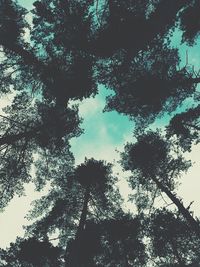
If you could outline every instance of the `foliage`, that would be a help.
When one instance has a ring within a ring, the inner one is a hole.
[[[24,193],[24,184],[34,182],[37,192],[49,187],[48,193],[34,202],[28,217],[31,222],[26,228],[25,238],[19,238],[5,250],[1,250],[0,266],[39,267],[47,266],[84,267],[103,266],[107,267],[118,266],[122,267],[137,266],[198,266],[200,259],[199,247],[200,227],[199,221],[183,203],[176,193],[182,173],[188,170],[192,163],[184,159],[184,152],[191,151],[191,146],[199,143],[199,92],[198,85],[200,78],[193,68],[181,65],[179,50],[171,47],[171,37],[178,29],[182,36],[182,42],[191,46],[198,41],[200,26],[198,17],[200,6],[198,0],[136,0],[95,0],[38,0],[33,3],[33,8],[30,13],[15,0],[0,0],[0,93],[2,97],[11,96],[10,102],[0,113],[0,209],[5,208],[16,194],[20,196]],[[82,132],[80,125],[82,120],[79,116],[78,105],[72,106],[71,99],[79,103],[84,99],[96,95],[99,82],[113,91],[107,98],[104,111],[114,110],[127,116],[135,122],[134,136],[136,141],[131,141],[125,145],[120,162],[125,171],[130,171],[129,185],[132,190],[130,198],[137,209],[133,214],[124,210],[125,202],[122,198],[117,184],[119,180],[113,172],[113,164],[91,158],[76,167],[74,157],[70,150],[70,139],[79,136]],[[151,130],[151,125],[158,118],[165,119],[166,113],[170,118],[170,122],[166,129]],[[157,209],[156,202],[163,194],[170,199],[175,209],[164,207]],[[32,19],[31,24],[26,21],[28,14]],[[55,238],[58,242],[57,246],[51,245]]]
[[[200,129],[199,124],[199,119],[200,109],[199,104],[197,107],[186,110],[186,111],[176,115],[172,118],[168,127],[167,128],[167,133],[169,137],[173,137],[175,135],[177,138],[178,145],[185,151],[189,150],[190,152],[191,148],[191,144],[198,144],[199,142],[199,133]]]
[[[191,232],[186,223],[180,215],[171,212],[165,209],[161,210],[157,210],[151,217],[150,228],[150,233],[152,237],[153,251],[153,255],[159,259],[160,263],[165,261],[169,264],[178,264],[178,266],[190,266],[190,265],[194,266],[198,263],[199,259],[199,239]]]

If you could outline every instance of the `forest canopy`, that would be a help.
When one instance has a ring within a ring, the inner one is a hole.
[[[16,239],[7,249],[0,249],[0,266],[37,267],[110,267],[114,266],[127,267],[133,266],[140,267],[200,267],[200,222],[190,209],[191,203],[188,207],[184,205],[183,200],[177,193],[182,176],[193,164],[184,155],[200,142],[199,72],[195,71],[195,65],[191,67],[186,53],[186,64],[182,64],[180,52],[180,48],[172,46],[172,39],[175,33],[181,34],[181,42],[188,47],[193,47],[199,44],[200,24],[200,2],[196,0],[100,0],[34,0],[30,11],[17,0],[0,0],[0,98],[12,96],[10,102],[0,111],[0,209],[2,213],[15,196],[21,196],[26,193],[25,186],[34,182],[36,192],[43,192],[48,184],[49,190],[39,199],[35,200],[28,216],[31,223],[25,227],[25,235]],[[124,143],[119,162],[112,162],[86,157],[83,163],[75,164],[76,159],[72,152],[70,141],[82,135],[84,131],[79,109],[82,102],[101,93],[99,84],[109,89],[103,112],[114,111],[127,117],[134,125],[129,142]],[[128,184],[131,193],[128,200],[132,205],[132,210],[126,210],[127,201],[120,192],[119,181],[123,182]],[[115,166],[120,166],[127,177],[114,171]],[[157,120],[165,121],[167,115],[170,119],[167,125],[156,124]],[[165,197],[172,203],[166,206]],[[162,204],[158,204],[159,197],[163,199]]]

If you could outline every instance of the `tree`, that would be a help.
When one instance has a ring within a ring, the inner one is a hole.
[[[133,175],[131,183],[133,188],[136,188],[142,186],[143,190],[152,190],[156,186],[161,192],[165,193],[176,206],[181,214],[188,222],[193,230],[198,236],[200,232],[200,227],[199,222],[195,220],[187,209],[185,208],[180,200],[173,191],[176,183],[175,179],[179,176],[181,172],[186,171],[190,165],[179,154],[175,157],[171,157],[171,152],[170,143],[163,140],[159,134],[154,132],[150,132],[144,135],[139,135],[138,140],[135,144],[127,144],[125,147],[125,151],[122,155],[122,163],[125,169],[133,171],[134,175]]]
[[[0,48],[1,58],[0,67],[1,95],[12,94],[13,99],[3,111],[0,127],[0,209],[4,208],[15,194],[22,195],[25,182],[34,182],[37,190],[42,190],[48,182],[50,189],[48,194],[36,201],[29,217],[37,220],[27,227],[25,239],[19,239],[6,250],[2,251],[1,266],[9,266],[13,263],[17,266],[68,266],[72,267],[107,266],[145,266],[152,260],[160,266],[195,266],[199,259],[199,250],[194,256],[192,252],[199,243],[200,228],[198,219],[194,218],[176,194],[178,178],[192,165],[184,159],[183,153],[199,142],[199,91],[197,86],[200,81],[199,75],[191,67],[180,65],[179,50],[171,47],[171,36],[178,28],[182,33],[182,42],[192,45],[196,42],[200,31],[198,16],[200,6],[198,0],[154,0],[140,1],[126,0],[121,1],[111,0],[100,1],[86,0],[38,0],[33,3],[32,18],[32,26],[26,22],[27,11],[19,5],[17,1],[7,0],[0,0]],[[113,90],[114,94],[108,96],[105,111],[115,110],[126,115],[137,124],[133,132],[138,141],[126,144],[122,155],[121,163],[124,169],[132,172],[129,182],[134,194],[132,199],[137,206],[138,214],[134,215],[124,211],[122,207],[123,201],[117,187],[117,179],[112,172],[112,164],[93,159],[85,159],[85,163],[75,166],[69,143],[70,138],[77,137],[82,133],[78,111],[78,105],[73,106],[70,100],[79,100],[96,95],[99,82]],[[171,116],[170,123],[163,134],[150,130],[151,124],[159,117],[165,118],[166,113]],[[157,210],[153,201],[164,192],[176,207],[176,210],[163,209]],[[57,231],[58,247],[53,247],[50,236]],[[182,103],[190,97],[191,106],[186,109]],[[30,171],[34,165],[35,175]],[[150,237],[150,246],[146,245]],[[30,254],[34,249],[35,255]]]
[[[158,259],[158,264],[161,266],[168,263],[168,266],[197,266],[199,262],[199,254],[198,247],[199,239],[191,232],[182,216],[175,214],[164,209],[165,210],[158,210],[152,214],[150,223],[149,232],[152,237],[152,245],[153,253],[154,257]]]
[[[53,247],[52,244],[47,241],[40,242],[33,238],[31,238],[27,240],[19,239],[15,242],[17,243],[11,243],[10,248],[6,251],[2,251],[2,258],[6,263],[7,264],[1,266],[8,266],[11,264],[15,264],[15,266],[39,266],[37,267],[47,266],[52,267],[56,265],[60,266],[61,262],[60,259],[61,249],[59,248]]]
[[[142,125],[152,123],[158,115],[163,116],[166,112],[170,113],[188,97],[192,97],[195,91],[195,84],[189,82],[192,74],[188,73],[185,68],[178,69],[179,59],[177,50],[169,48],[169,46],[158,39],[152,45],[153,47],[149,46],[146,50],[142,50],[139,54],[131,58],[127,63],[126,52],[121,51],[120,55],[116,54],[107,66],[102,65],[102,72],[101,76],[102,82],[115,91],[114,96],[108,97],[106,110],[111,110],[115,109],[119,112],[127,115],[137,121],[142,123]]]
[[[87,266],[87,260],[91,261],[82,252],[84,246],[83,243],[86,237],[88,238],[87,231],[90,231],[90,226],[98,227],[99,224],[106,219],[115,218],[117,213],[121,210],[120,197],[118,190],[113,187],[116,179],[112,176],[111,165],[107,164],[102,161],[97,161],[93,159],[87,160],[82,164],[78,166],[75,170],[72,168],[71,172],[68,171],[69,167],[64,160],[67,154],[63,154],[63,158],[61,159],[60,154],[57,154],[57,162],[56,157],[48,163],[49,170],[48,175],[51,179],[52,183],[52,189],[47,196],[45,196],[40,200],[35,203],[35,206],[30,215],[30,218],[40,218],[42,214],[42,219],[38,219],[35,223],[27,227],[27,232],[28,236],[44,240],[48,239],[50,234],[54,233],[55,229],[59,231],[60,244],[64,249],[66,246],[66,251],[63,256],[66,260],[66,266]],[[44,171],[40,167],[41,171],[37,174],[39,180]],[[101,235],[103,234],[103,230],[101,230]],[[83,256],[86,257],[83,262]],[[61,178],[60,176],[64,174]]]
[[[68,139],[73,136],[77,136],[81,133],[79,126],[80,119],[78,117],[76,108],[68,108],[63,111],[56,108],[52,105],[48,105],[44,103],[39,102],[33,105],[29,101],[29,95],[25,93],[21,93],[14,98],[12,105],[4,110],[6,112],[6,116],[2,116],[1,123],[1,130],[2,136],[0,139],[0,145],[1,149],[0,153],[1,161],[1,194],[0,207],[3,208],[13,196],[16,193],[20,195],[23,191],[23,185],[31,180],[30,174],[31,166],[33,162],[34,155],[47,154],[48,151],[61,150],[66,147],[69,149]]]
[[[172,118],[168,127],[167,128],[167,135],[170,137],[176,136],[178,144],[184,151],[191,150],[191,145],[194,144],[198,144],[199,142],[199,131],[200,133],[199,121],[200,109],[199,104],[197,107],[186,110],[186,111],[176,115]]]

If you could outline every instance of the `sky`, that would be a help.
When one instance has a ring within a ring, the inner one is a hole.
[[[116,166],[113,172],[121,174],[120,175],[119,187],[124,198],[127,199],[129,193],[131,192],[126,182],[125,178],[128,177],[128,173],[123,173],[117,162],[119,159],[119,151],[123,151],[123,146],[126,142],[134,140],[133,131],[134,127],[134,123],[130,121],[126,116],[121,115],[115,111],[109,112],[103,112],[106,96],[111,92],[102,85],[99,85],[99,94],[92,98],[85,99],[80,105],[80,115],[83,119],[82,127],[85,131],[80,137],[71,139],[71,149],[75,156],[76,164],[83,162],[85,157],[90,158],[101,159],[115,163]],[[31,202],[45,193],[39,193],[34,191],[34,186],[30,184],[26,186],[26,195],[20,198],[15,196],[6,209],[4,213],[0,214],[0,229],[1,233],[0,246],[4,248],[14,241],[17,235],[23,235],[23,225],[30,223],[24,218],[31,207]],[[200,180],[199,174],[200,168],[200,164],[198,160],[198,155],[200,151],[200,145],[193,147],[192,152],[185,155],[188,159],[191,159],[194,163],[193,167],[180,180],[181,184],[177,192],[180,197],[182,197],[186,206],[190,204],[190,202],[194,200],[191,209],[194,210],[196,216],[200,216],[200,194],[199,196]],[[186,45],[180,45],[180,32],[176,32],[172,39],[172,45],[179,48],[183,66],[186,59],[186,50],[188,54],[189,63],[195,66],[197,70],[200,66],[200,60],[198,51],[200,51],[199,47],[188,48]],[[168,122],[169,117],[166,116],[163,124],[163,120],[158,120],[154,123],[154,127],[159,127]],[[32,7],[30,0],[18,0],[19,3],[25,6],[30,10]],[[2,99],[0,102],[0,107],[2,107],[8,103],[10,99]],[[133,204],[129,203],[127,205],[127,209],[131,209]]]

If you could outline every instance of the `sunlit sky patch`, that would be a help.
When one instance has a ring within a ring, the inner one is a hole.
[[[76,163],[79,163],[83,161],[85,157],[94,157],[98,159],[113,160],[115,157],[116,152],[115,151],[117,147],[123,144],[132,136],[133,127],[133,123],[125,116],[120,114],[115,111],[109,112],[103,112],[105,105],[105,100],[106,96],[111,92],[103,86],[99,84],[99,94],[93,98],[89,98],[84,100],[80,105],[79,111],[80,115],[83,119],[82,127],[84,130],[83,134],[80,137],[71,139],[72,150],[75,156]]]

